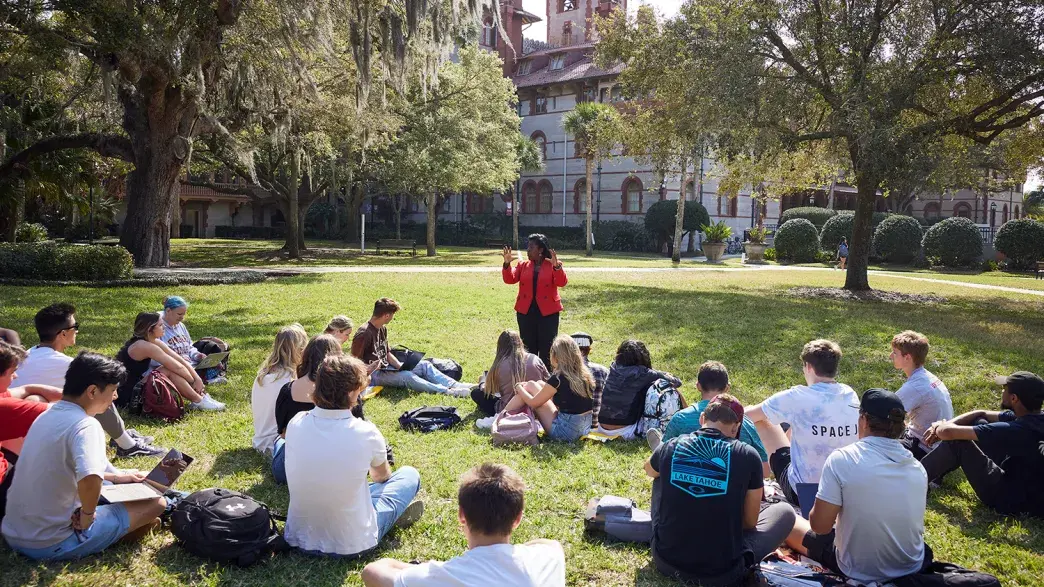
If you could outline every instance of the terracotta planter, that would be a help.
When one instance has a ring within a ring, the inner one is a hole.
[[[766,244],[762,243],[752,243],[746,242],[744,245],[746,256],[746,263],[764,263],[764,251],[768,248]]]
[[[704,242],[702,245],[702,249],[708,261],[713,262],[718,262],[722,257],[725,251],[726,245],[725,243],[714,243]]]

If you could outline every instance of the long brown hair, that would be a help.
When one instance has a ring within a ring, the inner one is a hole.
[[[498,339],[496,355],[487,375],[484,386],[485,397],[491,397],[499,388],[499,371],[502,364],[506,363],[511,365],[511,386],[525,380],[525,351],[519,333],[513,330],[505,330],[500,335]]]
[[[340,355],[343,353],[341,345],[337,341],[332,335],[324,334],[313,337],[307,344],[303,353],[303,358],[297,369],[297,377],[303,377],[307,375],[310,380],[314,382],[316,379],[316,374],[322,361],[329,355]]]
[[[133,330],[134,335],[143,339],[147,339],[148,332],[161,320],[161,313],[154,311],[150,312],[140,312],[135,318]]]
[[[550,352],[550,360],[556,373],[562,378],[567,380],[573,392],[584,397],[590,398],[595,385],[593,376],[583,359],[577,344],[571,336],[559,335],[554,339]]]
[[[268,357],[262,364],[258,371],[257,382],[260,383],[263,377],[274,374],[287,373],[293,376],[302,360],[303,351],[308,341],[307,334],[302,325],[295,323],[281,328],[276,335],[273,347]]]

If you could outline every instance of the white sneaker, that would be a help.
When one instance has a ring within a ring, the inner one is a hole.
[[[227,378],[223,376],[219,376],[212,379],[207,382],[208,385],[214,385],[227,384],[228,382]]]
[[[211,395],[204,393],[200,402],[194,402],[190,404],[190,408],[207,411],[223,411],[226,407],[224,403],[215,400],[210,396]]]
[[[470,397],[471,388],[458,385],[447,388],[447,394],[454,397],[462,397],[460,398]]]
[[[487,430],[491,430],[493,424],[495,420],[496,415],[485,418],[481,418],[476,420],[475,425],[478,429]]]

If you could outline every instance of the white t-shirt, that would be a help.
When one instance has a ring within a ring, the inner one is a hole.
[[[261,378],[260,383],[256,377],[252,386],[251,401],[254,428],[253,445],[255,449],[264,454],[270,454],[276,440],[279,436],[275,413],[275,405],[280,388],[288,382],[294,380],[294,374],[288,370],[280,373],[267,374]]]
[[[563,548],[556,540],[540,543],[519,545],[501,544],[474,548],[457,557],[445,562],[432,561],[413,566],[403,571],[395,580],[394,587],[440,587],[449,586],[472,587],[556,587],[565,585],[565,564]]]
[[[112,469],[106,457],[104,432],[97,420],[87,415],[80,406],[68,401],[59,401],[35,420],[29,429],[12,484],[7,495],[6,515],[3,519],[2,532],[7,542],[25,548],[45,548],[61,542],[73,534],[70,524],[71,515],[80,504],[77,487],[79,481],[90,475],[101,476]]]
[[[921,464],[896,440],[878,437],[868,437],[835,452],[827,459],[816,498],[841,507],[836,526],[835,543],[840,570],[847,576],[861,582],[883,582],[916,572],[921,568],[924,555],[924,518],[928,476]]]
[[[844,384],[819,382],[811,386],[799,385],[773,395],[761,404],[762,410],[769,422],[776,424],[786,422],[791,425],[791,449],[790,482],[795,486],[799,483],[818,483],[826,458],[836,449],[849,445],[858,439],[858,397],[850,387]]]
[[[913,371],[907,380],[896,393],[902,401],[909,417],[909,423],[908,430],[911,435],[919,439],[919,443],[922,449],[929,452],[934,449],[923,442],[923,437],[926,431],[935,421],[952,419],[954,415],[951,398],[947,388],[941,380],[922,366]]]
[[[28,350],[27,358],[21,363],[16,371],[17,379],[13,385],[19,386],[26,385],[49,385],[60,389],[64,388],[65,377],[69,364],[73,361],[72,357],[56,351],[52,348],[43,346],[35,346]]]
[[[371,500],[367,478],[369,469],[387,461],[385,440],[373,423],[353,417],[349,410],[328,410],[317,407],[298,414],[288,424],[286,432],[286,474],[290,496],[290,504],[283,536],[292,547],[330,554],[355,554],[376,546],[378,542],[378,529],[376,513]]]

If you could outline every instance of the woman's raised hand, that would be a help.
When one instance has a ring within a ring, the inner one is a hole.
[[[503,248],[503,262],[509,265],[512,260],[512,252],[511,247],[505,245]]]
[[[556,267],[559,266],[560,262],[557,256],[557,252],[553,249],[550,250],[552,264]]]

